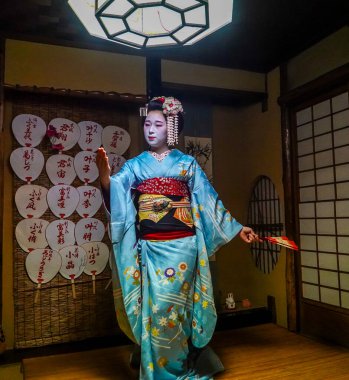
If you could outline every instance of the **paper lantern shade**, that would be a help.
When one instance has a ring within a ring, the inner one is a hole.
[[[68,155],[62,154],[56,154],[49,157],[46,162],[46,171],[48,176],[50,180],[54,185],[63,184],[67,185],[71,185],[74,180],[76,176],[74,165],[74,158]]]
[[[108,126],[103,129],[102,136],[102,142],[103,146],[107,153],[107,154],[112,153],[120,155],[124,154],[130,146],[131,140],[129,133],[124,129],[117,126]]]
[[[46,133],[46,124],[43,119],[35,115],[29,114],[20,114],[15,117],[12,122],[12,130],[15,137],[19,144],[25,147],[35,147],[40,144]]]
[[[69,220],[59,219],[61,220],[56,220],[50,223],[46,229],[46,238],[49,245],[51,249],[58,251],[64,247],[71,246],[75,244],[75,223]]]
[[[96,163],[96,153],[88,151],[82,151],[77,153],[74,159],[74,166],[77,174],[80,180],[84,182],[85,184],[93,182],[98,178],[99,174],[98,169]]]
[[[41,248],[46,248],[48,244],[46,238],[46,229],[49,223],[48,221],[41,219],[31,218],[33,219],[24,219],[20,221],[17,225],[15,230],[15,234],[17,241],[19,245],[25,252],[29,252],[36,249]]]
[[[102,197],[101,192],[98,188],[91,186],[81,186],[77,188],[79,196],[79,202],[76,210],[80,216],[84,218],[93,217],[102,205]]]
[[[23,185],[17,189],[15,196],[15,202],[18,210],[21,216],[25,218],[40,218],[47,210],[48,206],[46,198],[48,190],[44,187],[37,185]]]
[[[232,22],[233,0],[132,0],[105,0],[101,1],[85,0],[68,0],[68,3],[76,14],[86,29],[92,36],[138,49],[167,48],[193,44],[226,25]]]
[[[23,148],[18,148],[13,151],[10,156],[10,163],[13,170],[18,177],[22,180],[29,183],[34,180],[38,178],[41,173],[44,166],[44,157],[42,153],[38,149],[34,148],[22,147]]]
[[[113,153],[109,153],[108,155],[109,163],[111,170],[111,175],[117,174],[120,170],[122,166],[126,161],[127,160],[123,157],[119,155]]]
[[[57,149],[65,151],[74,147],[78,141],[80,137],[80,130],[78,125],[74,122],[68,119],[62,118],[55,118],[49,122],[48,127],[48,133],[53,135],[50,138],[52,145],[57,147],[61,145],[61,149]]]
[[[60,269],[61,265],[61,257],[58,252],[50,249],[36,249],[27,255],[25,265],[28,275],[32,282],[39,284],[43,284],[48,282],[52,280],[58,273]]]
[[[81,245],[91,242],[102,241],[104,237],[105,231],[105,227],[102,221],[94,218],[84,218],[79,220],[76,224],[75,228],[75,232],[76,244]]]
[[[55,216],[59,218],[66,218],[70,216],[75,210],[79,202],[79,194],[77,190],[73,187],[68,185],[57,185],[50,188],[47,194],[47,201],[50,209]]]
[[[81,133],[79,138],[78,143],[81,149],[95,152],[102,144],[102,135],[103,127],[99,124],[92,121],[82,121],[78,123]]]

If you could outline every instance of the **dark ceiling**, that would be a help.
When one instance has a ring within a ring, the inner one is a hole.
[[[89,36],[86,31],[65,0],[2,0],[0,11],[0,35],[7,37],[47,43],[110,51],[129,54],[137,54],[189,62],[263,72],[267,72],[344,26],[349,24],[349,0],[234,0],[233,22],[220,30],[192,46],[145,51],[139,51]]]

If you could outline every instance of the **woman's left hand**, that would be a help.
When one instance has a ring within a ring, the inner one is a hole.
[[[241,239],[247,243],[258,242],[262,242],[262,241],[256,233],[250,227],[244,226],[240,232],[239,235]]]

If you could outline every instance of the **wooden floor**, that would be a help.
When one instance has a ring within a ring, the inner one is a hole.
[[[319,380],[349,379],[349,349],[321,343],[290,332],[285,329],[272,324],[266,324],[237,330],[221,331],[216,333],[210,345],[220,357],[226,369],[224,373],[217,375],[214,379],[221,380],[235,379],[252,380],[276,379]],[[63,354],[37,358],[23,359],[24,380],[31,380],[120,380],[137,379],[137,372],[130,369],[128,363],[129,355],[131,350],[131,346],[122,346],[78,353]]]

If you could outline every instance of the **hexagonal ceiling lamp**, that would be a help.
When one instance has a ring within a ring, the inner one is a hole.
[[[173,46],[190,45],[219,29],[232,21],[233,0],[68,0],[69,4],[90,34],[97,37],[136,48],[143,48]]]

